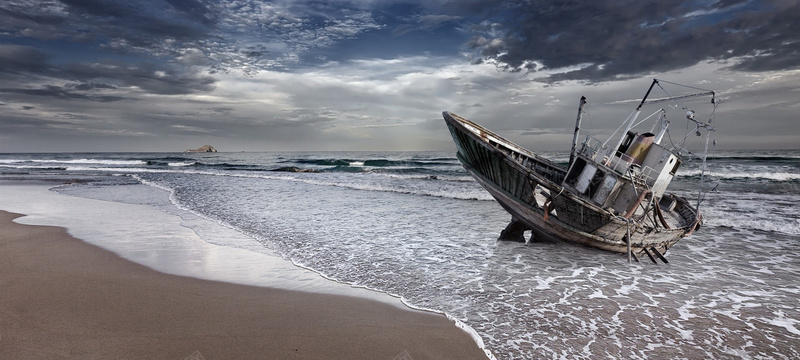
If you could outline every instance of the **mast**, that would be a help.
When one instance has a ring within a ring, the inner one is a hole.
[[[627,123],[626,129],[623,131],[621,136],[615,147],[613,147],[610,151],[608,159],[604,165],[609,165],[614,157],[614,153],[615,154],[625,138],[626,134],[632,127],[642,108],[654,86],[658,84],[658,80],[654,79],[640,103],[637,107],[629,116],[623,124]]]
[[[658,84],[658,80],[656,79],[654,79],[645,95],[640,103],[636,109],[637,111],[641,109],[641,108],[644,104],[645,103],[647,98],[655,85]]]
[[[582,118],[583,111],[583,107],[586,102],[585,96],[582,96],[580,100],[579,106],[573,138],[571,151],[570,154],[570,158],[569,163],[571,167],[572,162],[573,163],[579,135]]]

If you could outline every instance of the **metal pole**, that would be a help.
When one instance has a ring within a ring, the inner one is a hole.
[[[627,133],[632,127],[641,110],[642,107],[646,101],[652,90],[655,85],[658,84],[658,80],[654,79],[640,103],[637,107],[626,120],[627,125],[625,130],[622,134],[618,142],[614,148],[608,149],[611,151],[608,155],[608,159],[604,165],[609,165],[616,154],[618,149],[622,143]],[[605,142],[607,143],[612,138],[610,138]],[[603,144],[605,147],[605,143]]]
[[[578,142],[578,138],[582,119],[583,108],[586,102],[585,96],[581,96],[576,122],[572,144],[569,163],[570,165],[573,163]]]
[[[704,151],[702,162],[700,181],[700,185],[698,195],[696,210],[696,215],[699,219],[700,213],[700,206],[702,202],[704,195],[704,180],[706,169],[707,156],[709,147],[710,133],[713,129],[711,129],[706,126],[706,135]],[[698,122],[698,124],[698,130],[700,127]]]
[[[632,258],[631,253],[632,255],[631,242],[630,225],[630,221],[628,221],[627,226],[626,233],[627,243],[628,263],[630,266]]]
[[[641,109],[650,93],[655,85],[658,84],[658,80],[656,79],[654,79],[646,93],[642,100],[636,109],[639,110]]]

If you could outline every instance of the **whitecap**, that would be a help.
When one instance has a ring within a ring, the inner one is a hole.
[[[192,166],[196,164],[196,162],[172,162],[168,163],[168,166],[173,167],[183,167]]]

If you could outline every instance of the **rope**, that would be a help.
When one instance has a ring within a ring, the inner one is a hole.
[[[663,111],[663,109],[660,109],[648,116],[643,119],[635,124],[630,127],[633,128],[634,128],[641,124],[655,115]]]

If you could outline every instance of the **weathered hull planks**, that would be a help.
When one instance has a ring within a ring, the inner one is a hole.
[[[694,218],[693,209],[681,198],[673,216],[682,220],[683,225],[671,229],[648,226],[645,219],[631,222],[579,199],[559,185],[565,177],[566,170],[504,139],[472,122],[445,112],[444,117],[458,150],[457,158],[471,174],[498,202],[514,219],[523,223],[532,231],[535,237],[563,240],[619,253],[628,253],[627,234],[630,230],[632,252],[640,257],[654,253],[663,254],[690,230],[687,221]],[[539,189],[553,201],[547,208],[536,200],[535,192]],[[545,218],[545,210],[552,212]]]

